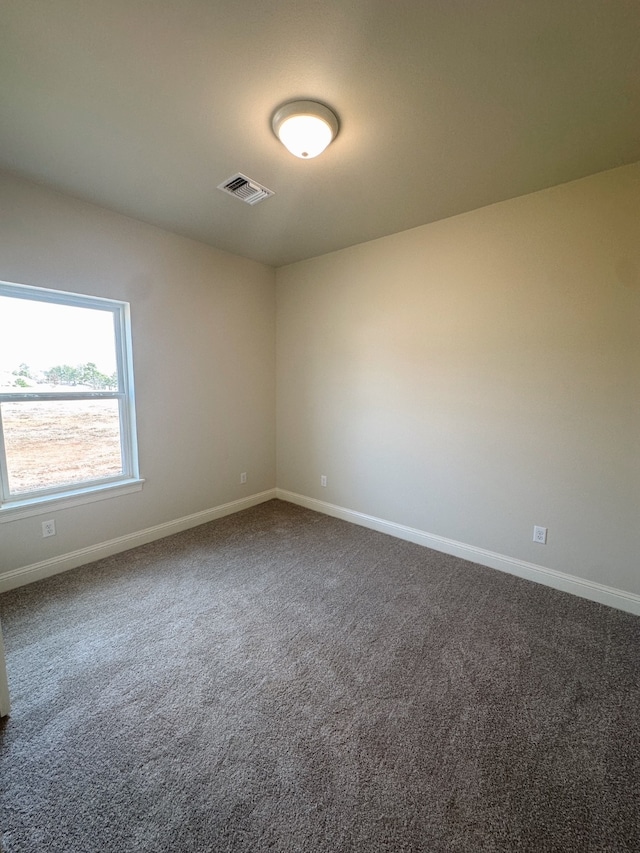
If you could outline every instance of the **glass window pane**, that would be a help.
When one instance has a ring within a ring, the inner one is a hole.
[[[121,475],[123,471],[121,451],[118,401],[111,399],[94,400],[54,401],[3,403],[1,407],[10,491],[11,495],[39,489],[84,482],[91,480]]]
[[[117,370],[113,311],[30,300],[0,295],[0,317],[2,321],[2,333],[0,337],[0,390],[11,393],[65,390],[117,390]]]

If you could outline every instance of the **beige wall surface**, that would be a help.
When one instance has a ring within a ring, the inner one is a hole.
[[[62,510],[49,509],[44,517],[56,519],[57,536],[41,539],[42,515],[0,524],[0,572],[29,565],[240,499],[275,487],[275,283],[272,269],[55,193],[8,175],[0,175],[0,280],[125,300],[131,304],[134,373],[141,476],[146,480],[143,491]],[[248,472],[248,485],[239,485],[239,473]]]
[[[297,493],[632,592],[640,592],[640,165],[626,167],[278,270],[277,275],[278,486]],[[0,279],[126,300],[131,303],[142,492],[46,513],[56,520],[57,536],[42,540],[39,516],[0,524],[0,574],[242,498],[275,486],[274,273],[269,269],[6,175],[0,176]],[[531,541],[533,523],[549,527],[549,544],[540,547]],[[248,486],[239,486],[239,471],[249,472]],[[320,474],[328,475],[328,488],[320,488]]]
[[[640,167],[636,164],[277,270],[277,384],[278,487],[290,491],[626,591],[640,594]],[[533,524],[549,527],[547,546],[532,543]],[[328,487],[320,488],[320,474],[328,475]]]

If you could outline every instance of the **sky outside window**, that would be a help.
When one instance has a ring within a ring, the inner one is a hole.
[[[100,372],[111,376],[116,370],[116,363],[113,313],[108,311],[0,296],[0,386],[6,386],[13,371],[25,363],[33,373],[43,372],[57,365],[68,365],[73,367],[90,362],[94,363]]]

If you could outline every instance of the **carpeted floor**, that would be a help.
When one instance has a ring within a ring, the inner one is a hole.
[[[640,851],[640,619],[278,501],[258,507],[0,596],[13,705],[12,717],[0,725],[0,825],[4,852],[97,853],[144,851],[183,853],[360,853],[522,851],[540,852]]]

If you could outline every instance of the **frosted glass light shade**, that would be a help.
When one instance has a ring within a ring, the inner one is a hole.
[[[275,134],[290,152],[301,159],[311,159],[322,153],[335,137],[338,131],[338,120],[334,113],[322,104],[310,101],[300,101],[284,105],[278,109],[273,118],[272,125]]]

